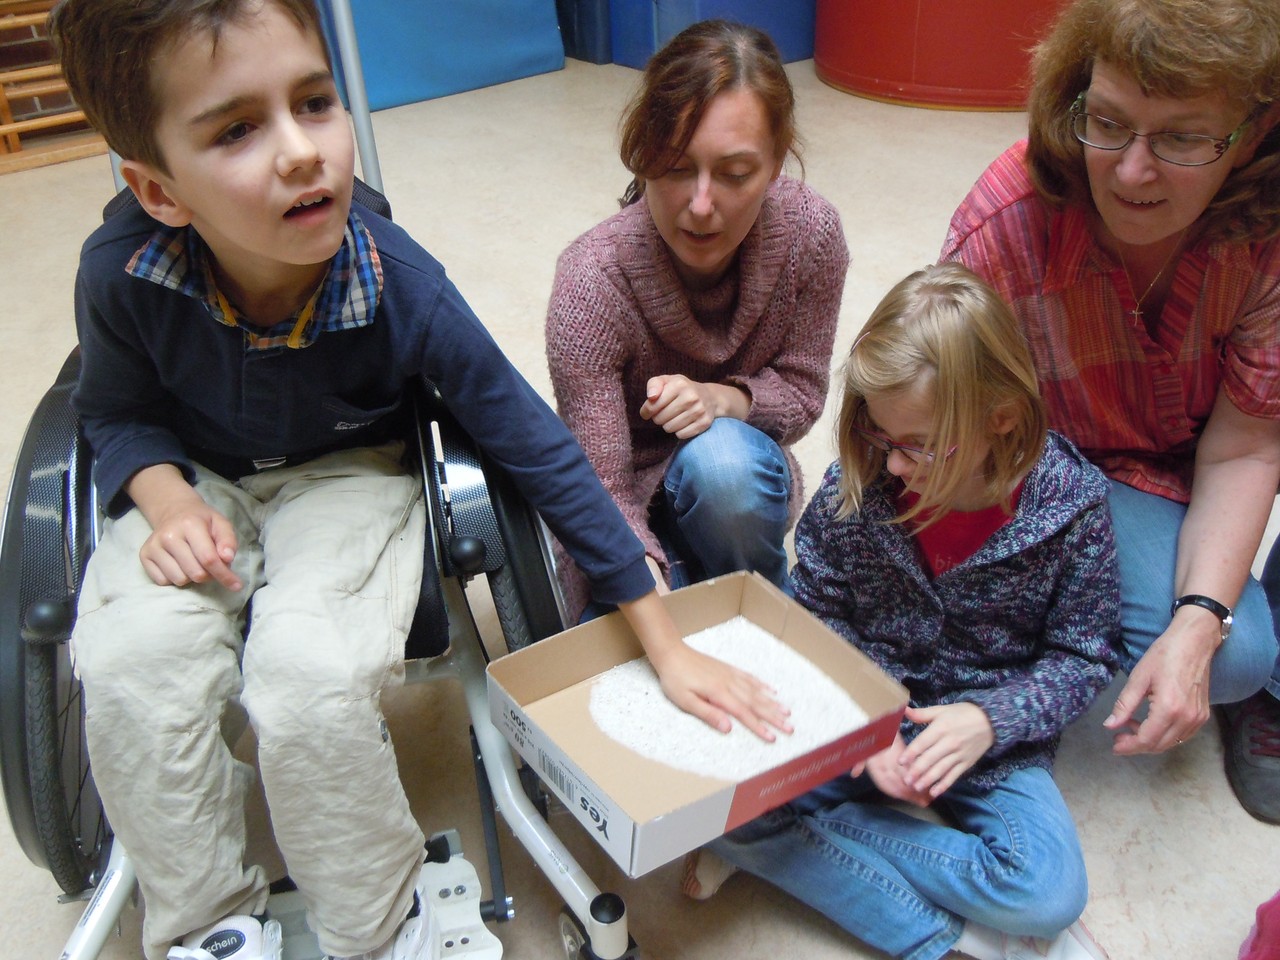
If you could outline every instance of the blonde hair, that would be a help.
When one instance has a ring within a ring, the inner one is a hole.
[[[1280,98],[1280,4],[1275,0],[1075,0],[1063,10],[1049,34],[1034,51],[1027,108],[1029,121],[1028,166],[1036,190],[1049,204],[1092,204],[1082,147],[1072,134],[1069,110],[1076,97],[1089,86],[1095,62],[1104,62],[1132,76],[1145,94],[1176,99],[1219,93],[1243,110],[1249,123],[1243,138],[1261,137],[1250,163],[1233,170],[1200,219],[1201,234],[1213,240],[1258,241],[1280,234],[1280,125],[1275,124],[1275,107]]]
[[[857,338],[843,367],[841,407],[836,427],[841,475],[838,517],[844,518],[861,509],[865,490],[881,479],[888,456],[859,437],[852,428],[875,429],[867,413],[866,396],[899,394],[926,384],[932,391],[932,423],[924,445],[929,450],[955,452],[925,479],[918,503],[894,522],[910,522],[929,512],[920,530],[953,508],[960,487],[972,476],[983,475],[990,501],[1012,512],[1010,497],[1018,482],[1038,460],[1046,439],[1047,419],[1030,354],[1012,311],[992,288],[963,266],[949,262],[919,270],[898,283],[879,303]],[[1014,426],[1006,432],[993,430],[993,417],[1008,416]],[[991,451],[982,458],[979,440],[989,445]]]

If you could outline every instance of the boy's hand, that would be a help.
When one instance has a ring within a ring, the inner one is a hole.
[[[735,386],[694,381],[680,374],[651,377],[646,386],[646,399],[639,412],[643,419],[650,420],[683,441],[707,431],[716,417],[727,416],[745,420],[750,408],[750,402],[745,391]]]
[[[927,726],[898,757],[904,781],[915,790],[932,798],[939,797],[994,744],[994,731],[984,709],[968,701],[950,704],[925,708],[906,708],[906,718]]]
[[[235,555],[237,545],[234,530],[228,520],[197,496],[198,503],[175,507],[141,547],[140,556],[144,569],[157,585],[185,586],[190,583],[205,583],[211,578],[230,590],[239,591],[243,585],[228,565]]]
[[[880,792],[891,798],[906,802],[923,808],[931,804],[933,797],[928,793],[915,789],[905,780],[901,758],[906,746],[900,731],[890,746],[869,758],[852,771],[852,776],[859,776],[865,771]]]
[[[761,739],[771,742],[776,738],[772,727],[785,733],[793,732],[787,718],[789,711],[774,699],[774,691],[754,676],[727,663],[699,652],[682,642],[664,652],[661,661],[651,659],[664,691],[670,700],[682,709],[724,733],[732,728],[731,717],[739,720]]]
[[[658,676],[664,693],[676,705],[722,732],[729,732],[734,717],[764,740],[772,742],[776,738],[770,726],[786,734],[793,731],[787,719],[789,711],[775,700],[771,689],[752,675],[689,647],[684,641],[655,590],[636,600],[619,604],[619,608],[638,637]]]
[[[140,560],[149,577],[158,585],[182,586],[214,580],[230,590],[237,591],[244,585],[228,566],[236,554],[237,541],[234,529],[228,520],[203,499],[173,465],[162,464],[139,471],[127,484],[127,491],[152,527],[152,533],[140,549]]]

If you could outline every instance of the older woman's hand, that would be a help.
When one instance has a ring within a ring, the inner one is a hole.
[[[1280,423],[1241,412],[1222,387],[1197,445],[1191,500],[1180,530],[1173,595],[1204,594],[1234,605],[1246,580],[1280,481]],[[1189,739],[1208,720],[1211,660],[1222,641],[1221,621],[1210,611],[1191,604],[1179,606],[1170,623],[1136,664],[1104,726],[1116,733],[1114,749],[1117,754],[1159,753]],[[1144,701],[1150,703],[1145,719],[1135,718]]]
[[[1209,718],[1209,685],[1211,658],[1221,642],[1221,622],[1210,612],[1197,607],[1180,608],[1167,630],[1157,639],[1134,667],[1104,726],[1115,733],[1114,752],[1121,755],[1163,752],[1191,738]],[[1146,717],[1140,721],[1135,716],[1144,701],[1149,703]]]

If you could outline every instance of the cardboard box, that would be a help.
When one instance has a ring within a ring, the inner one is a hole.
[[[737,573],[687,587],[663,598],[675,622],[685,636],[741,615],[775,636],[814,663],[845,690],[871,719],[859,730],[832,730],[829,743],[739,784],[689,773],[643,757],[606,736],[589,717],[589,692],[592,679],[615,666],[644,655],[642,648],[620,613],[573,628],[489,664],[489,701],[493,722],[559,798],[630,877],[638,877],[840,774],[892,742],[908,699],[906,691],[857,650],[758,574]]]

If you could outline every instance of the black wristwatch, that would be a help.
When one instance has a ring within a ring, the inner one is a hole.
[[[1195,594],[1188,594],[1178,598],[1173,602],[1170,613],[1171,617],[1183,605],[1193,605],[1201,607],[1215,614],[1221,620],[1221,638],[1224,642],[1228,638],[1233,622],[1233,612],[1230,608],[1209,597]]]

